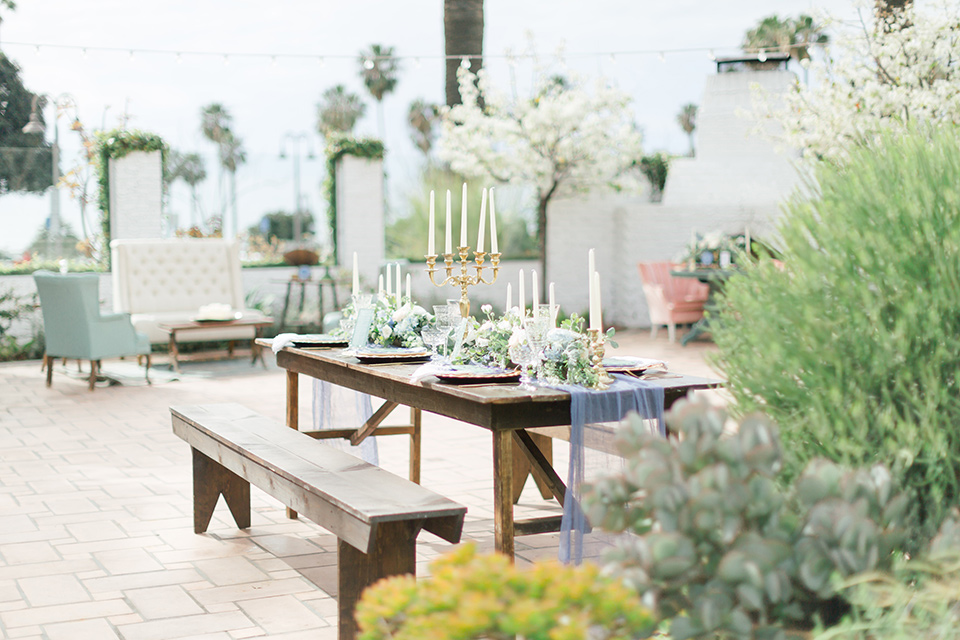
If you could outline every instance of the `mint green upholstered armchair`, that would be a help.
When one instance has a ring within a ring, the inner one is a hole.
[[[102,359],[130,355],[146,356],[146,378],[149,383],[150,346],[146,336],[135,331],[127,313],[101,314],[98,294],[99,276],[95,274],[58,274],[47,271],[36,271],[34,278],[40,298],[46,345],[44,360],[47,375],[46,384],[50,387],[52,379],[52,365],[55,358],[66,358],[91,361],[89,388],[93,391]]]

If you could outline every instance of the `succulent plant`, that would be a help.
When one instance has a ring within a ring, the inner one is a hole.
[[[851,472],[825,461],[813,461],[790,491],[783,491],[775,481],[782,462],[777,428],[760,415],[747,416],[736,427],[722,409],[697,401],[680,403],[667,419],[672,431],[680,437],[667,440],[649,433],[638,416],[630,416],[621,427],[618,443],[626,464],[621,474],[604,478],[588,491],[587,509],[592,522],[607,530],[635,534],[622,537],[608,557],[611,568],[642,595],[661,620],[669,620],[672,640],[701,636],[770,639],[784,637],[783,626],[810,625],[815,617],[833,619],[847,607],[834,589],[835,578],[890,566],[893,551],[902,539],[908,504],[905,497],[896,493],[890,474],[883,467]]]

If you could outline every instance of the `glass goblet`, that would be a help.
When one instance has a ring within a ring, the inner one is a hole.
[[[446,355],[446,346],[447,337],[455,326],[456,318],[454,317],[450,306],[446,305],[434,305],[433,307],[435,318],[435,323],[438,328],[443,330],[442,344],[444,344],[444,355]]]
[[[529,374],[529,368],[536,360],[536,356],[533,349],[528,341],[524,340],[516,344],[512,345],[508,348],[508,352],[510,360],[521,367],[521,384],[519,388],[525,390],[534,390],[533,380]]]
[[[442,359],[438,350],[439,345],[443,343],[446,338],[447,330],[435,325],[426,325],[421,332],[421,338],[426,345],[431,348],[432,353],[431,360],[437,361]]]
[[[527,318],[524,324],[527,341],[534,354],[534,362],[537,378],[541,378],[541,365],[543,353],[547,343],[546,337],[551,327],[549,315],[545,315],[541,313],[537,318]]]

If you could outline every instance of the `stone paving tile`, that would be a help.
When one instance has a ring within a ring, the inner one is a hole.
[[[99,387],[91,394],[83,381],[57,376],[48,390],[37,362],[0,364],[0,638],[166,640],[235,640],[264,637],[292,640],[336,639],[337,623],[335,537],[306,520],[287,521],[280,502],[255,490],[252,494],[252,528],[239,531],[221,501],[206,535],[192,532],[192,488],[189,447],[170,432],[169,405],[211,402],[238,402],[279,420],[283,415],[285,376],[270,363],[267,371],[238,362],[185,364],[188,375],[180,382],[141,387]],[[442,417],[424,414],[422,484],[468,506],[463,539],[475,541],[482,551],[492,550],[492,448],[489,432]],[[618,333],[619,354],[664,358],[674,370],[712,376],[702,357],[713,348],[704,342],[684,348],[634,332]],[[518,539],[518,564],[525,567],[534,559],[554,557],[557,546],[556,533]],[[407,475],[408,439],[382,437],[379,443],[383,467],[403,477]],[[454,547],[425,532],[418,543],[418,575],[429,576],[428,562]],[[559,512],[559,508],[543,501],[529,480],[517,508],[518,517]],[[555,463],[561,471],[566,465],[565,448],[555,446]],[[312,394],[310,380],[301,377],[301,398]],[[310,425],[310,410],[301,410],[301,426]],[[214,373],[209,376],[190,375],[191,371]]]

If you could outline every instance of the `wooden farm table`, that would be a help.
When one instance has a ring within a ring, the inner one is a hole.
[[[374,433],[380,421],[395,405],[405,405],[417,410],[428,411],[487,429],[492,432],[493,446],[494,509],[495,549],[513,558],[514,552],[514,536],[560,530],[558,517],[514,522],[513,459],[514,444],[528,458],[534,477],[548,486],[562,506],[566,486],[536,444],[529,429],[570,425],[570,395],[563,391],[542,388],[532,391],[524,391],[515,386],[476,386],[443,384],[432,377],[413,383],[410,377],[419,365],[365,365],[338,349],[309,350],[286,347],[277,354],[277,364],[287,372],[286,424],[298,429],[299,419],[298,374],[302,374],[384,399],[384,406],[350,438],[353,444]],[[650,380],[665,391],[665,410],[692,390],[716,388],[722,383],[717,380],[680,375]]]

